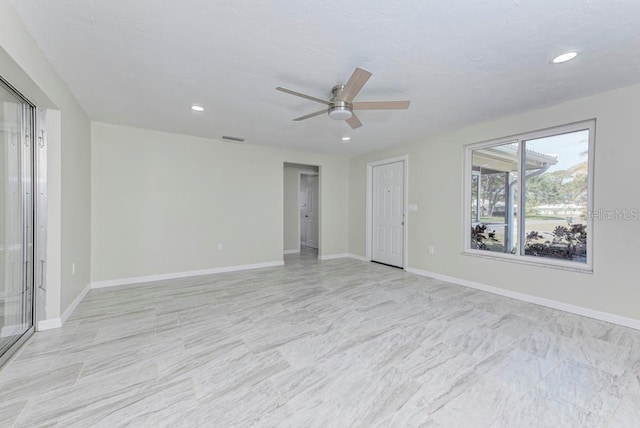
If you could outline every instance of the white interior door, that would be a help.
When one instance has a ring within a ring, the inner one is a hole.
[[[372,167],[372,248],[372,260],[398,267],[404,267],[404,162],[400,161]]]
[[[318,190],[319,184],[318,175],[310,175],[302,174],[300,180],[301,180],[300,187],[301,193],[300,197],[301,205],[300,210],[301,240],[301,244],[313,248],[318,248],[319,198]]]
[[[301,174],[299,177],[299,212],[300,220],[299,218],[300,230],[300,246],[306,246],[307,244],[308,215],[307,213],[308,205],[307,198],[307,182],[306,175]]]
[[[318,203],[319,198],[318,189],[319,180],[317,175],[307,176],[307,199],[308,203],[307,218],[308,223],[307,234],[307,246],[317,249],[318,247],[318,218],[319,214]]]

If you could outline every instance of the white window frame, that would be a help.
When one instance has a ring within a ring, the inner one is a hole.
[[[513,143],[518,143],[518,177],[522,177],[521,171],[523,161],[522,146],[523,141],[586,130],[589,130],[588,153],[588,183],[587,212],[592,214],[594,203],[594,171],[596,118],[587,120],[487,141],[471,144],[464,146],[464,175],[463,180],[464,186],[463,199],[463,255],[494,259],[588,273],[593,273],[594,220],[590,218],[587,222],[587,263],[568,261],[522,254],[523,243],[518,238],[518,249],[517,254],[493,252],[471,248],[471,231],[472,159],[473,150],[499,145]],[[521,180],[518,189],[518,207],[524,207],[525,196],[521,190],[525,180]],[[525,217],[519,215],[517,220],[518,230],[523,230]]]

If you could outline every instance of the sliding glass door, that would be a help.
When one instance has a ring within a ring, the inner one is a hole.
[[[34,151],[32,142],[33,132],[34,108],[0,78],[0,364],[6,360],[12,351],[33,331],[34,321],[33,287],[34,225],[33,193]]]

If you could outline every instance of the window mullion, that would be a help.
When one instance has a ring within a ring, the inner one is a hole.
[[[525,216],[524,214],[525,210],[526,166],[526,141],[519,139],[518,142],[518,160],[519,158],[518,167],[518,196],[517,200],[518,202],[517,217],[518,231],[518,249],[516,252],[517,257],[525,255],[524,245],[525,231]]]

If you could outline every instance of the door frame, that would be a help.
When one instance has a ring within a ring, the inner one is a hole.
[[[403,236],[403,264],[402,269],[406,270],[408,266],[408,230],[409,226],[408,211],[408,181],[409,159],[408,155],[395,157],[367,163],[366,196],[366,259],[372,262],[373,228],[373,167],[399,162],[403,162],[403,187],[404,191],[403,200],[404,219]]]
[[[301,252],[301,234],[302,222],[300,218],[300,207],[301,203],[300,196],[302,176],[318,176],[318,214],[318,256],[320,258],[322,241],[321,238],[321,222],[322,220],[321,215],[322,209],[321,190],[320,168],[318,165],[318,171],[306,170],[298,170],[297,191],[297,215],[298,219],[297,236],[298,252]]]

